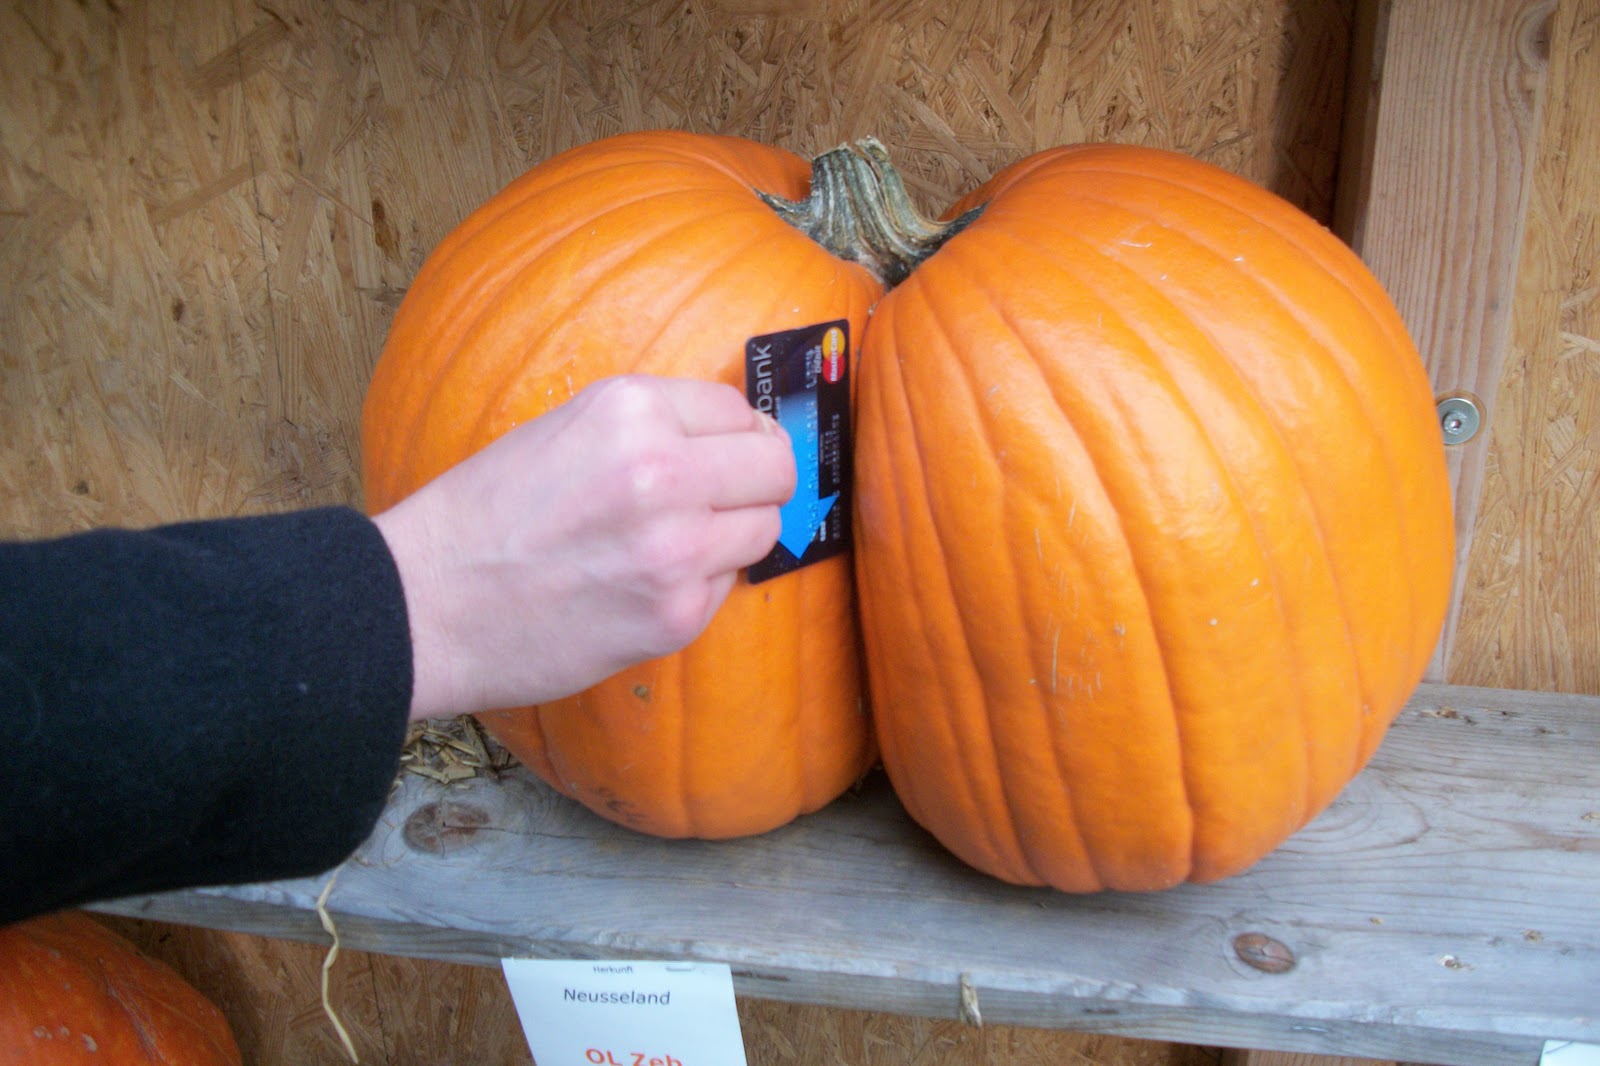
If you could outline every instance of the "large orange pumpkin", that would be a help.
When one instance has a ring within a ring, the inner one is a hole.
[[[744,343],[751,337],[843,318],[858,339],[883,286],[865,268],[836,257],[782,218],[764,199],[800,200],[809,192],[809,165],[795,155],[732,138],[666,133],[623,135],[576,148],[536,166],[468,217],[429,255],[399,308],[367,395],[363,417],[363,467],[367,506],[380,511],[510,429],[555,407],[596,379],[627,372],[690,377],[744,386]],[[614,821],[663,836],[723,837],[762,832],[827,803],[856,780],[875,758],[862,692],[849,558],[837,557],[757,585],[740,582],[705,632],[682,653],[636,666],[566,701],[481,715],[488,731],[551,785]]]
[[[65,1066],[75,1064],[113,1063],[119,1066],[240,1066],[241,1056],[230,1027],[218,1008],[168,966],[143,954],[132,943],[81,912],[60,912],[0,928],[0,1066]]]
[[[1365,763],[1419,678],[1439,633],[1451,578],[1452,520],[1439,426],[1424,369],[1391,302],[1354,255],[1318,224],[1259,187],[1183,156],[1133,147],[1091,146],[1046,151],[1006,169],[951,212],[980,211],[876,307],[858,382],[855,555],[872,699],[885,766],[907,809],[961,859],[1004,880],[1070,890],[1149,889],[1225,877],[1253,863],[1323,808]]]

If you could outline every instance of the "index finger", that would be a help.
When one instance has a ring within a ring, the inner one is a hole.
[[[755,431],[776,431],[776,422],[752,407],[740,390],[729,384],[682,378],[662,378],[657,381],[662,396],[673,409],[685,434],[689,436],[702,436]]]
[[[741,439],[728,435],[708,435],[685,443],[691,450],[693,467],[707,503],[715,510],[724,510],[769,505],[782,505],[795,493],[797,475],[795,458],[789,443],[775,435],[750,435]]]

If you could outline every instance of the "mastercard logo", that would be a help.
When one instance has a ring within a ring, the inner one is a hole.
[[[822,339],[821,347],[822,361],[821,369],[824,380],[831,384],[839,382],[845,373],[846,353],[846,338],[843,330],[836,326],[828,329]]]

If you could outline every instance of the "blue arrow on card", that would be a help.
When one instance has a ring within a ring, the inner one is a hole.
[[[797,559],[801,557],[815,538],[838,498],[836,493],[820,499],[819,442],[817,432],[817,394],[813,389],[784,398],[779,405],[778,420],[790,437],[797,465],[797,485],[795,493],[780,509],[782,529],[778,542]]]

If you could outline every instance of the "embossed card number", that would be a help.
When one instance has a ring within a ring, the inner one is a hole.
[[[747,1066],[729,968],[725,964],[628,960],[606,961],[503,959],[504,973],[537,1066]]]

